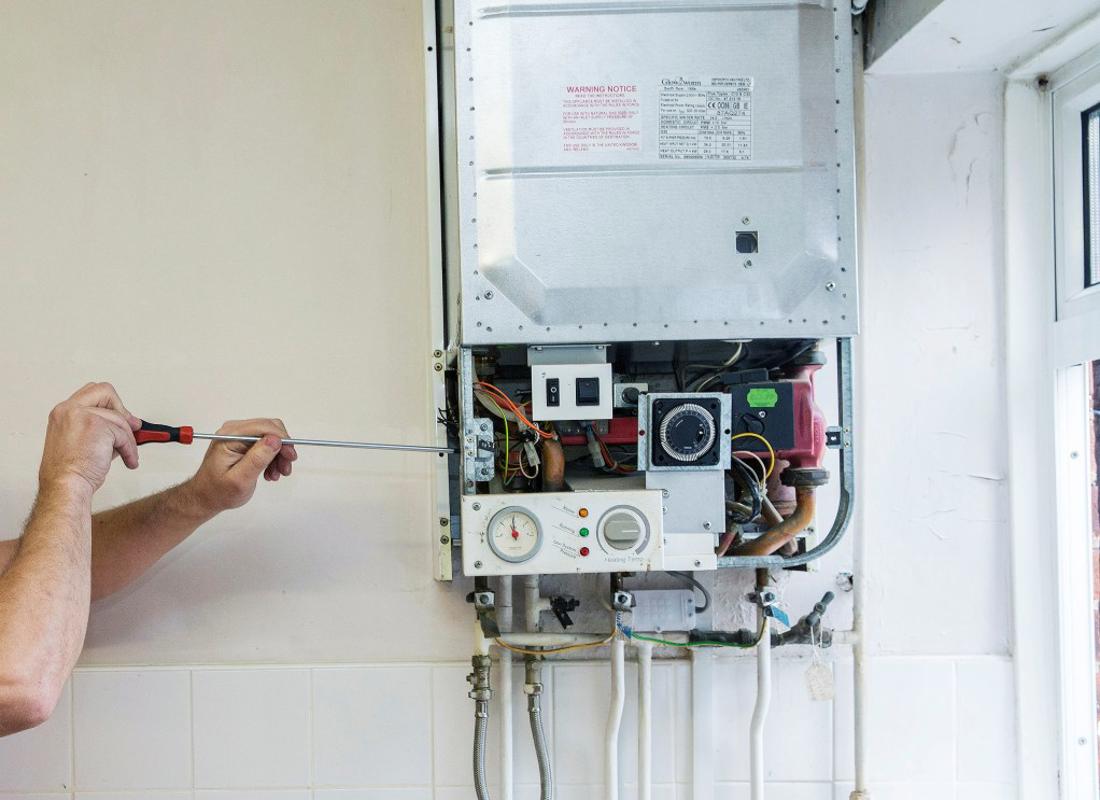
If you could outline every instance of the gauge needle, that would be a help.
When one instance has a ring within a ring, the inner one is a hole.
[[[513,515],[511,522],[511,533],[514,540],[518,540],[519,536],[519,533],[515,526],[515,518]]]

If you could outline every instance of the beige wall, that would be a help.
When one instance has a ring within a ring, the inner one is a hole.
[[[44,418],[52,405],[87,380],[111,380],[134,412],[149,419],[212,429],[227,417],[281,415],[296,435],[418,442],[428,439],[427,370],[429,361],[422,16],[419,0],[316,2],[36,2],[0,4],[0,364],[6,389],[0,396],[0,535],[16,535],[32,499]],[[251,506],[218,520],[171,555],[139,585],[94,609],[85,663],[374,660],[465,653],[465,629],[448,624],[461,599],[431,581],[429,474],[433,457],[311,449],[290,482],[262,487]],[[181,480],[197,466],[202,449],[153,446],[142,448],[142,468],[131,474],[117,464],[98,504],[112,505]],[[417,636],[386,633],[399,610]]]

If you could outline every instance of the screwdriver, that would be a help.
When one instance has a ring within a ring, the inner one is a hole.
[[[257,436],[196,433],[191,426],[171,426],[141,421],[141,427],[134,433],[136,444],[176,442],[182,444],[191,444],[194,439],[218,441],[235,441],[255,443],[263,437]],[[453,453],[454,449],[446,447],[314,439],[288,439],[280,439],[283,445],[296,445],[418,452],[441,453]]]

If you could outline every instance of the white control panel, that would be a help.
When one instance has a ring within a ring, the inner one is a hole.
[[[463,571],[467,575],[509,575],[632,572],[663,569],[662,494],[655,490],[589,491],[553,493],[520,493],[500,495],[475,495],[462,497],[461,519]]]
[[[532,418],[537,421],[568,420],[595,420],[610,419],[613,415],[613,398],[612,365],[608,363],[584,363],[580,364],[535,364],[531,366],[532,406]]]

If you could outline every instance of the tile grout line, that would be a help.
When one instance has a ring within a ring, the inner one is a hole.
[[[430,762],[429,769],[431,777],[431,793],[433,800],[437,797],[436,777],[435,773],[436,755],[435,724],[436,712],[435,681],[436,669],[432,667],[427,670],[429,705],[429,744]]]
[[[314,693],[314,674],[312,669],[307,671],[307,756],[307,775],[311,798],[315,788],[314,749],[315,744],[314,735],[314,705],[313,701]]]

